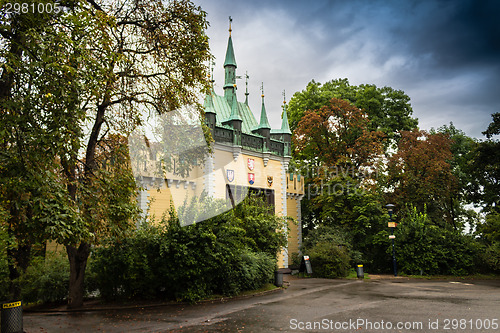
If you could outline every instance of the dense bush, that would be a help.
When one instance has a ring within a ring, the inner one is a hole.
[[[309,250],[308,254],[310,258],[311,265],[313,266],[313,273],[315,277],[332,278],[338,278],[347,276],[350,268],[350,258],[346,247],[337,245],[333,243],[323,241],[318,243]]]
[[[5,213],[0,206],[0,301],[8,299],[9,291],[9,286],[10,282],[9,275],[7,253],[7,248],[9,243],[8,240],[8,235],[3,223],[2,223],[5,218],[3,214]]]
[[[482,254],[482,259],[486,265],[486,269],[487,269],[489,273],[500,273],[500,242],[494,242],[490,245],[485,246],[485,250]]]
[[[416,208],[411,208],[396,229],[396,257],[399,271],[408,274],[418,274],[435,275],[439,274],[450,275],[463,275],[475,273],[479,268],[481,262],[480,257],[480,244],[471,236],[462,234],[457,231],[436,226],[431,223],[425,213],[417,212]],[[392,251],[389,247],[388,251]]]
[[[0,255],[0,301],[5,300],[8,298],[9,288],[9,275],[7,262],[6,255]]]
[[[347,239],[347,235],[339,230],[331,227],[321,226],[316,229],[310,231],[303,244],[303,252],[310,257],[313,273],[315,277],[332,278],[346,277],[352,264],[351,259],[352,252],[350,243]]]
[[[45,257],[40,256],[32,259],[31,264],[19,279],[21,290],[21,298],[26,302],[57,302],[67,299],[69,278],[69,263],[67,257],[64,253],[54,253],[48,252]]]
[[[172,212],[171,218],[156,225],[145,223],[127,239],[111,240],[94,250],[91,271],[101,295],[106,299],[129,298],[156,298],[160,297],[180,300],[195,301],[213,294],[231,295],[244,290],[255,289],[272,280],[276,264],[276,255],[279,248],[284,245],[286,234],[275,231],[284,229],[284,219],[274,215],[257,199],[249,198],[235,209],[202,222],[182,227]]]

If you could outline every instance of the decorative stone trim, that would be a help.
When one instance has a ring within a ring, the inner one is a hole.
[[[286,189],[287,183],[287,176],[288,160],[283,162],[281,165],[281,192],[282,212],[282,216],[287,216],[287,193]],[[282,252],[283,256],[283,266],[284,268],[288,268],[288,244],[283,248]]]

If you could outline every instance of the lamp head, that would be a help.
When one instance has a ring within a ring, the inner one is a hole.
[[[395,205],[393,204],[387,204],[385,207],[387,208],[389,215],[392,215]]]

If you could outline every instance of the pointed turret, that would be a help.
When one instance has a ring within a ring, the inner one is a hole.
[[[229,37],[228,44],[226,52],[225,62],[224,63],[224,67],[229,66],[234,66],[236,69],[237,65],[235,59],[233,46],[231,34]]]
[[[289,126],[286,108],[286,101],[284,101],[282,119],[282,123],[280,131],[282,134],[282,136],[284,144],[284,155],[287,156],[291,156],[291,139],[292,133]]]
[[[205,117],[207,125],[208,126],[212,129],[215,127],[216,123],[216,112],[213,101],[213,95],[214,93],[212,88],[211,91],[205,98],[204,105]]]
[[[289,126],[287,115],[286,107],[286,103],[285,101],[283,106],[282,121],[280,133],[291,135],[292,133]]]
[[[261,113],[260,118],[260,122],[258,127],[259,131],[261,129],[266,129],[270,130],[271,128],[270,124],[269,123],[265,106],[264,97],[265,97],[264,93],[263,82],[261,86],[262,96],[261,94],[262,100]]]
[[[258,128],[261,129],[269,129],[271,128],[268,120],[266,111],[265,106],[264,99],[264,95],[262,95],[262,105],[261,109],[260,122]]]
[[[228,43],[224,65],[225,73],[225,80],[223,90],[224,88],[224,96],[229,104],[231,106],[234,98],[235,100],[236,80],[236,69],[237,67],[235,59],[233,46],[231,34],[232,31],[231,26],[232,19],[233,18],[229,17],[230,22],[229,29],[229,38]]]
[[[208,127],[212,129],[212,131],[213,131],[216,125],[216,112],[213,100],[213,96],[215,95],[214,86],[214,74],[213,74],[215,62],[213,60],[210,65],[211,74],[209,74],[209,76],[211,84],[210,92],[206,95],[204,103],[204,107],[206,123]]]
[[[235,99],[234,97],[231,108],[231,113],[229,118],[222,123],[228,125],[229,125],[235,129],[236,131],[241,132],[241,125],[243,120],[242,119],[239,113],[238,104],[236,97]]]
[[[264,98],[265,94],[264,96],[263,82],[261,88],[262,93],[261,98],[262,96],[262,104],[261,109],[260,122],[256,130],[257,133],[264,137],[264,145],[263,150],[266,151],[269,149],[270,145],[270,137],[271,127],[269,123],[265,106]]]

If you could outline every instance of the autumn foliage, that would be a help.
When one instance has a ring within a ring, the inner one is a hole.
[[[424,130],[401,131],[401,138],[398,144],[398,151],[389,159],[388,168],[388,185],[394,189],[393,193],[389,196],[393,202],[397,202],[401,206],[411,204],[421,211],[427,210],[431,216],[444,218],[448,223],[453,223],[452,218],[450,203],[458,190],[458,181],[453,174],[450,164],[453,157],[451,150],[452,142],[448,136],[440,133],[430,134]]]
[[[380,141],[384,133],[367,130],[369,119],[364,112],[345,100],[333,98],[328,105],[323,106],[318,110],[306,111],[293,135],[296,156],[312,160],[316,159],[321,163],[329,167],[343,165],[350,165],[357,168],[364,165],[368,165],[378,155],[383,151]]]

